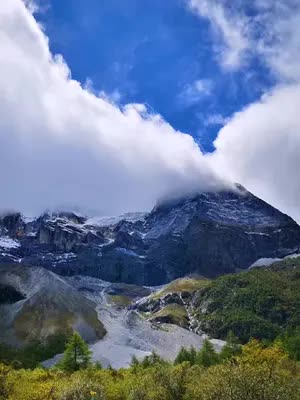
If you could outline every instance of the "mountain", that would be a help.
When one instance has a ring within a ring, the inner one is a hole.
[[[0,342],[8,343],[19,346],[37,340],[43,341],[53,335],[67,335],[74,330],[79,331],[86,340],[93,341],[105,335],[105,330],[98,318],[95,310],[96,304],[89,300],[65,281],[53,273],[42,268],[29,267],[19,264],[13,265],[0,265]]]
[[[136,302],[132,307],[142,313],[150,321],[155,324],[172,323],[186,328],[199,334],[205,333],[212,337],[225,340],[230,331],[243,343],[247,343],[252,338],[263,340],[273,340],[285,332],[291,332],[300,326],[300,256],[292,257],[277,261],[267,267],[251,268],[250,270],[224,276],[211,280],[206,279],[186,278],[176,280],[165,286],[160,290]]]
[[[113,282],[123,282],[141,285],[159,285],[189,274],[196,274],[210,278],[247,268],[257,260],[263,258],[280,258],[298,251],[300,243],[300,227],[292,219],[256,197],[238,184],[234,190],[196,194],[192,196],[161,202],[149,214],[133,213],[114,219],[109,218],[89,219],[69,212],[45,214],[35,219],[29,220],[17,213],[3,216],[0,220],[0,262],[17,262],[23,264],[41,266],[62,275],[87,275]]]

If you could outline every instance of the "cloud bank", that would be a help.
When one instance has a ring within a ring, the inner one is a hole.
[[[243,183],[247,188],[278,208],[300,221],[300,120],[299,115],[300,93],[300,84],[295,84],[278,88],[264,96],[261,101],[249,106],[244,110],[234,115],[232,119],[222,128],[215,142],[216,151],[213,155],[213,162],[216,168],[223,171],[226,176]]]
[[[250,21],[240,7],[238,15],[225,8],[225,2],[192,0],[189,3],[201,18],[209,18],[216,36],[216,48],[220,50],[220,65],[237,69],[242,67],[251,53],[259,57],[279,83],[258,101],[223,121],[224,125],[215,142],[215,153],[203,155],[191,136],[175,130],[157,114],[149,113],[143,104],[130,104],[121,109],[103,94],[97,95],[73,79],[70,71],[61,56],[54,56],[50,53],[47,38],[22,0],[2,0],[0,4],[0,184],[1,190],[0,209],[17,209],[27,214],[36,214],[48,208],[75,207],[108,215],[121,213],[131,210],[149,210],[160,197],[196,189],[208,190],[222,187],[225,182],[237,181],[267,201],[300,220],[300,120],[299,115],[300,93],[300,5],[292,0],[283,3],[254,0],[260,16]],[[219,123],[221,117],[213,116],[207,123]],[[259,37],[254,36],[256,26],[262,26]]]
[[[245,61],[255,57],[268,68],[270,74],[278,81],[272,89],[265,93],[259,101],[234,114],[228,121],[224,121],[224,126],[219,133],[215,143],[216,151],[211,155],[213,166],[227,177],[241,183],[256,194],[300,221],[300,120],[299,115],[300,91],[300,3],[296,0],[277,1],[255,0],[250,4],[255,12],[251,19],[247,14],[246,3],[235,0],[229,3],[221,0],[189,0],[188,5],[202,18],[206,18],[218,34],[219,48],[223,49],[219,55],[219,64],[224,67],[224,59],[231,60],[231,67],[240,68]]]
[[[31,13],[33,9],[19,0],[2,0],[0,6],[0,154],[0,184],[1,190],[0,209],[19,209],[27,214],[36,214],[48,208],[77,207],[108,215],[133,210],[143,210],[151,208],[157,199],[178,191],[215,188],[222,185],[220,178],[203,155],[191,136],[175,130],[158,115],[152,115],[142,104],[129,104],[122,110],[104,95],[96,95],[71,78],[71,73],[61,56],[51,56],[47,39]]]

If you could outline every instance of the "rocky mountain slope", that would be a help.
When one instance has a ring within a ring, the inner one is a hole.
[[[143,298],[147,298],[151,293],[155,294],[158,289],[141,287],[133,285],[106,282],[100,279],[84,276],[63,277],[68,283],[93,302],[97,304],[98,317],[103,323],[107,333],[103,339],[96,342],[90,346],[94,361],[100,361],[105,368],[110,365],[115,368],[128,367],[133,356],[142,359],[154,351],[166,360],[174,360],[182,346],[189,348],[191,346],[200,349],[206,336],[197,334],[175,324],[161,322],[160,324],[149,320],[140,312],[136,309],[135,304]],[[224,344],[221,340],[210,339],[217,351],[220,351]],[[52,366],[61,358],[60,354],[44,363],[45,366]]]
[[[180,199],[165,201],[157,205],[149,214],[133,213],[115,219],[111,218],[89,219],[69,212],[45,214],[38,218],[29,220],[18,213],[3,216],[0,220],[0,262],[17,262],[22,264],[42,266],[59,274],[66,275],[82,274],[92,276],[113,282],[123,282],[144,285],[159,285],[189,274],[196,273],[206,277],[213,277],[238,270],[247,268],[258,259],[280,257],[297,252],[300,244],[300,227],[289,217],[259,199],[238,185],[235,190],[211,193],[201,193]]]
[[[173,360],[182,346],[201,348],[205,337],[173,324],[163,323],[157,324],[148,320],[132,306],[142,298],[148,297],[151,293],[155,293],[156,289],[121,283],[111,283],[93,277],[83,276],[60,277],[45,269],[15,264],[15,265],[0,265],[0,360],[17,360],[23,365],[30,367],[47,359],[44,366],[52,366],[60,359],[65,340],[72,330],[78,331],[86,340],[91,342],[90,348],[94,360],[107,367],[111,365],[116,368],[129,366],[133,355],[141,359],[155,351],[166,359]],[[218,351],[224,346],[222,341],[212,340],[213,344]]]
[[[42,268],[29,267],[19,264],[13,265],[0,265],[0,272],[0,341],[14,345],[23,345],[34,340],[43,340],[53,335],[67,335],[74,330],[78,331],[86,340],[91,341],[101,338],[105,335],[105,330],[98,318],[95,310],[96,304],[84,296],[65,281],[53,273]]]

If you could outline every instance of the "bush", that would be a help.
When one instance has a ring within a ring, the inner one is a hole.
[[[240,355],[234,355],[231,359],[215,365],[204,367],[184,361],[175,365],[163,361],[156,355],[149,356],[146,362],[134,362],[131,368],[118,370],[100,369],[90,367],[74,372],[66,372],[59,370],[45,370],[41,369],[29,370],[17,370],[0,364],[0,400],[263,400],[299,400],[300,388],[300,375],[299,364],[289,359],[287,354],[278,344],[267,347],[256,341],[252,341],[241,348]],[[205,353],[214,356],[208,341],[205,345]]]

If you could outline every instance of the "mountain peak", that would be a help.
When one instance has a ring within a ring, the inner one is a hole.
[[[240,185],[236,185],[233,189],[197,193],[160,203],[148,214],[130,213],[117,218],[107,217],[85,219],[71,212],[67,212],[43,215],[39,218],[29,221],[16,214],[0,220],[0,233],[3,239],[0,243],[0,262],[18,262],[22,264],[39,265],[61,274],[86,274],[110,281],[121,281],[149,285],[160,284],[185,275],[195,273],[210,277],[248,267],[258,259],[281,257],[296,252],[300,244],[300,228],[292,219],[257,197]],[[14,246],[8,246],[10,240],[14,240]]]

